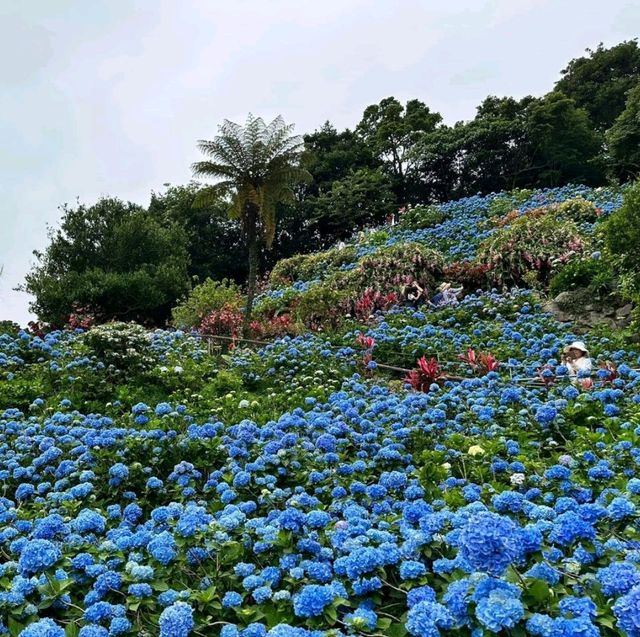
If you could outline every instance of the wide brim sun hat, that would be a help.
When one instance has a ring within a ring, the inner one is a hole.
[[[585,343],[582,341],[575,341],[569,345],[565,346],[564,351],[565,353],[572,349],[576,349],[582,352],[587,355],[589,354],[588,350],[586,347]]]
[[[446,282],[441,284],[437,288],[439,292],[442,292],[450,288],[451,288],[451,284]]]

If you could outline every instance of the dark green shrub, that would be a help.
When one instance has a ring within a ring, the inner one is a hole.
[[[17,336],[21,328],[18,324],[12,321],[8,320],[2,320],[0,323],[0,335],[7,334],[14,337]]]
[[[226,306],[239,310],[242,300],[239,287],[234,283],[225,279],[218,281],[207,279],[206,281],[195,287],[184,300],[172,309],[173,322],[176,327],[184,329],[194,328],[200,325],[203,319],[212,313]]]
[[[621,270],[625,273],[632,274],[636,279],[640,274],[640,181],[636,181],[631,187],[626,190],[622,206],[610,216],[605,225],[605,243],[608,250]]]
[[[349,300],[349,292],[327,283],[312,287],[301,295],[296,307],[296,318],[307,327],[314,330],[329,327],[334,329],[339,325],[347,311]]]
[[[593,280],[600,272],[602,266],[601,262],[591,259],[578,259],[571,261],[556,273],[550,281],[549,292],[550,296],[555,296],[562,292],[583,288],[589,287]]]
[[[626,190],[623,201],[623,205],[611,215],[604,227],[605,246],[612,258],[614,266],[620,274],[621,287],[622,293],[636,305],[634,313],[634,323],[636,328],[640,323],[640,179]]]

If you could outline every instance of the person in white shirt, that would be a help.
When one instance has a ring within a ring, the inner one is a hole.
[[[569,369],[569,376],[576,378],[587,375],[591,372],[592,366],[592,362],[584,342],[580,341],[575,341],[563,349],[562,363]]]

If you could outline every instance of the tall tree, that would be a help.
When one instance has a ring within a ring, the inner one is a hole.
[[[461,181],[462,169],[464,158],[464,141],[466,134],[466,124],[459,122],[454,126],[441,126],[432,132],[426,134],[415,144],[410,153],[415,165],[416,178],[422,183],[420,189],[423,193],[422,202],[443,202],[457,197],[465,192]]]
[[[419,190],[420,180],[415,173],[415,157],[411,151],[424,134],[433,132],[442,119],[441,115],[432,111],[422,102],[416,99],[408,101],[404,107],[395,97],[384,98],[379,104],[371,105],[365,109],[363,117],[355,130],[381,162],[392,179],[399,204],[414,203],[422,198]]]
[[[362,168],[374,168],[382,164],[374,156],[371,150],[356,133],[348,129],[339,132],[328,120],[322,127],[310,134],[304,136],[305,149],[303,157],[303,165],[313,177],[306,189],[313,196],[330,190],[333,183]]]
[[[275,236],[277,203],[293,200],[293,186],[298,182],[309,178],[308,172],[299,166],[304,143],[301,137],[291,135],[293,125],[286,125],[280,116],[267,125],[262,118],[254,117],[250,114],[244,127],[226,119],[219,129],[219,134],[212,141],[200,140],[197,147],[210,159],[193,164],[194,175],[220,179],[199,198],[200,203],[224,193],[232,197],[232,213],[240,219],[248,249],[248,266],[247,299],[244,320],[245,332],[250,322],[255,295],[259,256],[259,244],[264,243],[269,249]]]
[[[519,101],[509,97],[500,98],[489,95],[478,108],[476,117],[465,126],[463,142],[464,154],[462,167],[461,182],[466,193],[470,194],[478,192],[494,192],[519,186],[526,182],[530,165],[529,141],[527,133],[527,107],[535,100],[529,96]]]
[[[76,305],[90,307],[104,320],[116,319],[133,320],[156,325],[162,324],[169,316],[171,307],[179,296],[189,290],[187,241],[184,231],[178,226],[160,219],[135,204],[105,197],[92,206],[63,207],[63,217],[59,229],[50,231],[50,242],[44,253],[36,252],[37,263],[27,275],[23,289],[36,297],[30,308],[42,319],[55,325],[63,324]]]
[[[571,60],[562,73],[562,77],[556,84],[555,89],[574,99],[577,105],[587,111],[595,127],[602,132],[609,128],[624,109],[627,94],[640,80],[640,49],[636,40],[630,40],[606,49],[602,43],[594,50],[587,49],[588,55]]]
[[[387,216],[396,210],[395,197],[391,189],[390,178],[379,169],[360,168],[342,179],[334,181],[331,190],[322,194],[316,199],[312,218],[321,229],[323,238],[329,243],[345,238],[357,229],[366,225],[382,223]]]
[[[625,109],[615,121],[613,125],[607,132],[606,136],[613,175],[622,182],[640,176],[640,82],[629,92]]]
[[[586,111],[576,106],[574,100],[558,92],[553,92],[540,99],[532,102],[527,109],[527,135],[531,146],[532,184],[538,187],[549,187],[561,185],[571,182],[580,182],[596,186],[604,181],[604,173],[598,158],[601,146],[601,138],[593,129]]]
[[[179,225],[187,235],[190,260],[188,268],[189,276],[202,282],[209,278],[217,281],[228,277],[239,283],[245,282],[247,276],[246,247],[242,240],[240,222],[228,216],[228,202],[221,197],[212,200],[208,205],[193,206],[202,186],[192,183],[184,186],[169,186],[164,192],[152,193],[148,210],[151,215],[159,219],[165,219],[170,223]]]

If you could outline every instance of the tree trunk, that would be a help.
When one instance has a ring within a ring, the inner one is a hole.
[[[246,233],[248,248],[249,272],[248,271],[247,291],[246,306],[242,329],[242,336],[246,338],[249,334],[249,329],[253,308],[253,304],[255,296],[258,265],[258,248],[257,225],[258,210],[256,204],[248,204],[246,212]]]

